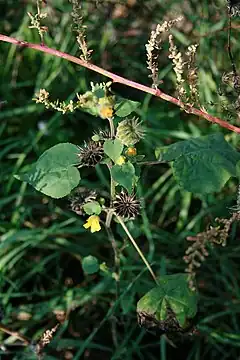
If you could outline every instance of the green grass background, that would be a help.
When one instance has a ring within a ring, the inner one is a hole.
[[[28,49],[24,49],[5,43],[0,43],[0,102],[0,149],[1,169],[0,230],[1,234],[0,249],[0,299],[4,314],[2,323],[35,340],[56,323],[56,312],[72,310],[68,320],[62,324],[46,352],[45,359],[113,359],[186,360],[237,359],[240,352],[240,334],[239,315],[240,311],[239,236],[235,225],[232,230],[227,247],[214,249],[198,273],[200,295],[197,336],[184,339],[173,347],[166,338],[153,335],[138,327],[136,316],[136,301],[154,285],[143,264],[117,225],[114,229],[119,247],[126,246],[121,256],[121,297],[116,303],[114,281],[101,275],[85,276],[81,267],[81,257],[91,254],[111,267],[113,256],[111,246],[104,231],[92,235],[83,228],[83,220],[69,211],[67,199],[52,201],[12,176],[36,160],[43,151],[60,142],[70,142],[80,145],[97,129],[105,126],[105,121],[80,111],[64,115],[47,110],[31,101],[36,91],[45,87],[54,99],[68,100],[88,90],[91,82],[100,82],[108,80],[99,75],[64,60]],[[237,125],[237,121],[222,112],[218,92],[222,74],[232,70],[227,54],[227,10],[225,1],[169,0],[139,0],[131,7],[129,1],[122,1],[123,7],[119,7],[119,1],[82,1],[89,47],[94,50],[92,60],[96,64],[128,78],[150,86],[146,64],[145,45],[155,24],[182,14],[186,17],[184,24],[172,30],[180,50],[184,52],[189,44],[199,43],[198,60],[201,102],[210,113],[221,116]],[[140,216],[129,228],[158,275],[184,271],[185,265],[182,259],[187,245],[186,237],[204,230],[217,216],[228,217],[236,198],[236,181],[229,181],[221,193],[199,196],[179,189],[168,166],[144,167],[139,189],[144,205]],[[142,103],[136,114],[144,121],[148,129],[147,136],[139,148],[139,153],[145,153],[148,159],[153,160],[156,146],[221,131],[233,146],[238,147],[238,136],[194,116],[188,115],[173,105],[115,83],[112,89],[120,95]],[[44,23],[50,28],[45,40],[48,46],[79,56],[79,52],[71,26],[71,6],[67,0],[49,0],[46,9],[50,15]],[[27,12],[36,13],[35,1],[23,1],[1,0],[0,29],[2,33],[30,42],[40,42],[36,30],[29,29],[29,19]],[[0,359],[36,359],[30,347],[22,347],[16,339],[0,332]],[[175,79],[171,64],[167,56],[168,46],[166,41],[161,52],[159,71],[162,89],[169,94],[175,95]],[[96,172],[85,168],[83,186],[108,191],[108,175],[103,167],[98,167]],[[239,64],[239,33],[240,19],[233,17],[232,46],[237,65]],[[217,105],[210,106],[211,101]]]

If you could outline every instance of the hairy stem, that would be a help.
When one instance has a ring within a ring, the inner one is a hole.
[[[138,246],[122,219],[122,218],[115,213],[114,214],[125,232],[135,248],[141,258],[146,266],[155,282],[158,284],[156,276],[153,271],[151,267],[141,250]]]
[[[119,279],[120,281],[120,261],[119,252],[118,248],[117,243],[114,236],[111,227],[111,223],[114,212],[111,208],[107,213],[105,224],[106,229],[109,241],[110,241],[114,254],[114,267],[116,286],[116,298],[117,300],[120,294]]]
[[[161,90],[152,88],[136,82],[127,79],[110,72],[90,63],[78,58],[63,52],[48,47],[44,45],[41,45],[18,40],[12,37],[7,36],[0,34],[0,41],[11,43],[22,47],[29,48],[44,52],[44,53],[59,57],[67,60],[89,69],[109,78],[111,78],[113,82],[116,82],[139,90],[153,95],[160,98],[164,100],[172,103],[182,108],[184,107],[184,103],[177,99],[169,95],[162,92]],[[222,127],[234,132],[240,133],[240,128],[230,124],[227,122],[219,118],[213,116],[204,111],[195,108],[191,106],[188,107],[188,112],[204,118],[210,122],[215,123]]]
[[[115,183],[112,177],[111,172],[111,166],[113,165],[108,165],[108,170],[109,168],[111,182],[110,187],[110,204],[111,208],[110,209],[107,213],[105,224],[107,233],[108,234],[108,238],[111,243],[114,254],[114,265],[115,269],[114,270],[115,274],[116,288],[116,299],[118,299],[120,292],[119,282],[120,278],[120,260],[118,246],[112,231],[111,227],[111,223],[114,212],[112,208],[113,204],[113,201],[115,197]]]
[[[165,164],[168,162],[164,161],[147,161],[143,162],[139,162],[136,164],[140,165],[144,165],[149,166],[156,165]]]
[[[115,275],[114,277],[116,285],[116,299],[118,299],[120,294],[120,288],[119,284],[120,278],[120,260],[118,248],[117,243],[115,239],[112,231],[110,227],[106,227],[106,229],[109,241],[110,241],[114,254],[114,271]]]
[[[112,206],[115,196],[115,182],[112,177],[111,175],[111,185],[110,183],[111,189],[111,204]]]
[[[115,181],[114,181],[112,176],[111,174],[111,170],[112,164],[107,164],[109,170],[110,176],[110,199],[111,207],[112,207],[114,199],[115,199]]]
[[[114,138],[115,134],[115,132],[113,120],[112,118],[108,118],[110,129],[110,137],[113,138]]]

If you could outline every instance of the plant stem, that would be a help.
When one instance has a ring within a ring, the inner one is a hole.
[[[113,138],[114,138],[115,134],[115,132],[113,120],[112,118],[108,118],[109,123],[110,127],[110,137]]]
[[[155,165],[165,164],[168,162],[164,161],[146,161],[144,162],[137,162],[138,165],[144,165],[148,166]]]
[[[22,335],[18,332],[12,330],[7,327],[1,323],[0,324],[0,330],[20,340],[25,344],[23,345],[29,345],[31,342],[28,338]]]
[[[184,107],[184,103],[177,99],[165,93],[158,89],[154,89],[139,83],[132,81],[101,68],[88,62],[63,52],[48,47],[44,45],[41,45],[18,40],[12,37],[7,36],[0,34],[0,41],[2,41],[10,43],[27,48],[29,48],[44,52],[44,53],[59,57],[67,60],[89,69],[109,78],[111,78],[113,82],[119,83],[139,90],[153,95],[160,98],[164,100],[172,103],[182,108]],[[240,128],[233,125],[219,118],[213,116],[202,110],[189,106],[187,112],[191,113],[204,118],[210,122],[215,123],[222,127],[234,132],[240,133]]]
[[[112,231],[111,226],[112,217],[114,213],[112,209],[110,209],[107,213],[105,224],[106,229],[109,241],[111,243],[114,254],[114,267],[115,267],[114,271],[116,275],[115,277],[116,283],[116,298],[117,300],[120,294],[119,279],[120,281],[120,260],[118,248],[117,243],[114,236]]]
[[[111,175],[111,185],[110,183],[111,189],[111,202],[112,204],[115,197],[115,182],[112,177]]]
[[[111,172],[112,163],[111,165],[109,164],[107,164],[109,170],[110,176],[110,196],[111,208],[113,203],[113,202],[115,198],[115,182],[112,177]]]
[[[118,248],[117,243],[115,239],[112,231],[110,227],[106,227],[106,229],[108,236],[109,240],[111,243],[114,254],[114,269],[115,277],[114,277],[116,284],[116,299],[118,299],[120,294],[120,288],[119,284],[120,278],[120,260]]]
[[[153,271],[151,267],[141,250],[138,246],[122,219],[122,218],[115,213],[114,214],[122,227],[129,238],[133,245],[137,251],[139,255],[145,264],[155,282],[158,284],[156,276]]]
[[[105,224],[107,233],[108,235],[108,239],[110,240],[114,254],[114,261],[115,267],[114,271],[116,275],[115,279],[116,281],[116,299],[118,299],[120,292],[119,282],[120,278],[120,260],[118,247],[112,231],[111,226],[112,217],[114,213],[114,210],[112,209],[113,203],[113,201],[115,197],[115,183],[111,174],[111,168],[112,164],[107,164],[110,174],[110,182],[111,180],[110,187],[110,204],[111,208],[110,209],[107,213]]]

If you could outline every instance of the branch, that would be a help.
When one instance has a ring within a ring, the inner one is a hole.
[[[158,284],[157,278],[153,271],[151,267],[141,250],[132,236],[129,231],[127,227],[121,217],[114,213],[114,214],[128,237],[132,243],[132,244],[135,248],[141,258],[146,266],[156,284]]]
[[[126,86],[134,88],[139,90],[153,95],[178,106],[183,108],[187,106],[184,103],[173,97],[169,95],[162,92],[161,90],[152,88],[136,82],[127,79],[110,72],[90,63],[78,58],[63,52],[48,47],[44,45],[41,45],[18,40],[12,37],[7,36],[0,34],[0,41],[11,43],[18,46],[34,49],[48,54],[62,58],[86,68],[87,68],[111,79],[113,82],[122,84]],[[240,133],[240,128],[230,124],[222,119],[215,117],[203,111],[190,106],[187,108],[187,112],[205,118],[207,121],[218,124],[220,126],[236,133]]]
[[[0,330],[20,340],[25,344],[23,345],[30,345],[31,342],[32,341],[18,332],[10,329],[6,326],[1,323],[0,324]]]

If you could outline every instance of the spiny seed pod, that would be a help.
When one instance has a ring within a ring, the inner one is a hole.
[[[137,118],[133,118],[131,119],[127,119],[122,121],[118,124],[116,136],[124,145],[128,146],[136,144],[138,142],[144,137],[145,131],[141,124],[141,122],[139,122]]]
[[[230,16],[240,15],[240,0],[227,0],[228,2],[228,7]]]
[[[126,192],[125,191],[121,191],[121,193],[116,195],[116,198],[113,203],[114,211],[115,209],[116,214],[128,220],[133,219],[139,214],[140,208],[140,201],[136,199],[135,195],[130,195]]]
[[[88,189],[84,187],[80,187],[73,191],[72,193],[69,197],[70,205],[70,209],[76,213],[76,214],[81,216],[85,214],[83,210],[83,207],[86,203],[91,202],[96,200],[97,195],[96,191]]]
[[[79,147],[79,151],[78,155],[80,159],[81,163],[80,167],[81,166],[95,167],[103,158],[104,154],[103,146],[101,142],[97,142],[90,140],[92,141],[86,142],[85,142],[83,147]]]
[[[109,130],[107,129],[101,129],[97,131],[94,131],[92,139],[95,141],[103,141],[103,142],[108,139],[111,139],[111,134]],[[94,139],[96,138],[97,140]]]
[[[235,72],[231,72],[227,73],[224,73],[222,76],[222,82],[227,85],[233,88],[239,93],[240,89],[240,77],[239,75],[234,73]]]

